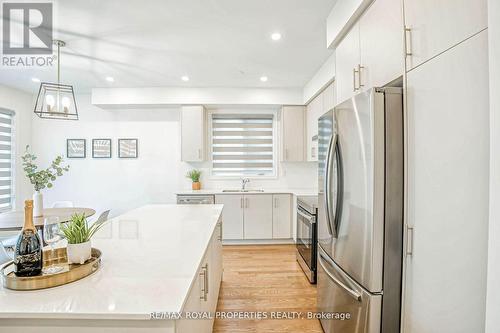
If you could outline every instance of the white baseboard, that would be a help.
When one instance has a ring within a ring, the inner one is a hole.
[[[223,240],[222,244],[225,245],[269,245],[288,244],[295,244],[295,243],[293,239],[270,239],[268,240]]]

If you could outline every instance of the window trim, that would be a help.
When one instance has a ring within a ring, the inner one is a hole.
[[[217,109],[207,110],[207,142],[209,155],[208,159],[209,165],[209,180],[238,180],[244,178],[255,180],[275,180],[279,178],[278,147],[279,147],[278,140],[278,109],[265,108],[267,109],[254,109],[250,110],[232,109]],[[273,175],[258,176],[256,175],[250,176],[229,176],[213,175],[213,131],[212,118],[213,114],[226,114],[239,115],[260,114],[267,115],[269,114],[273,116],[272,126],[273,132]]]
[[[10,206],[8,209],[4,209],[0,208],[0,214],[10,212],[15,210],[16,206],[16,181],[17,177],[16,170],[17,147],[16,142],[16,111],[7,108],[0,107],[0,112],[10,114],[11,118],[11,155],[10,159],[11,171],[10,197]]]

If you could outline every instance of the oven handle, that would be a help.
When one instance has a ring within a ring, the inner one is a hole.
[[[304,214],[299,208],[297,211],[298,215],[299,215],[311,223],[311,224],[315,224],[316,222],[316,220],[314,216]]]
[[[324,267],[323,261],[327,261],[322,252],[319,252],[320,256],[319,257],[319,262],[321,266],[329,278],[336,284],[343,289],[353,298],[359,302],[361,302],[362,301],[361,294],[351,289],[331,274],[325,266]]]

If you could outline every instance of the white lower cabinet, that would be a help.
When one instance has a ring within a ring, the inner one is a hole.
[[[273,239],[273,216],[272,195],[266,194],[257,194],[255,195],[245,195],[244,198],[245,203],[244,208],[244,239]]]
[[[223,204],[224,207],[222,215],[223,225],[223,240],[243,239],[244,236],[243,231],[243,207],[244,201],[243,195],[229,194],[227,195],[216,195],[215,200],[216,204]]]
[[[185,304],[183,308],[183,316],[190,316],[176,321],[176,333],[190,333],[194,332],[201,333],[207,333],[212,332],[213,322],[214,324],[213,316],[216,310],[222,274],[222,251],[221,228],[222,223],[220,220],[215,229],[203,259],[199,268]],[[212,319],[201,319],[202,317],[194,318],[197,316],[203,316],[209,314],[210,312]]]
[[[273,196],[273,218],[273,229],[272,231],[273,239],[286,239],[291,238],[292,232],[291,199],[291,195],[287,194],[277,194]]]
[[[222,216],[223,223],[222,228],[223,240],[259,240],[288,239],[292,238],[292,216],[291,212],[292,206],[291,194],[247,194],[243,195],[237,194],[220,194],[215,196],[215,203],[224,205]]]

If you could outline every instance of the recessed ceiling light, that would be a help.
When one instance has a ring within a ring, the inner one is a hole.
[[[265,82],[269,81],[268,80],[268,77],[266,76],[262,76],[261,78],[260,76],[260,81]]]
[[[106,81],[110,82],[114,82],[115,81],[113,77],[108,76],[104,79],[106,79]]]
[[[276,32],[272,34],[271,37],[272,40],[276,41],[280,40],[282,36],[279,32]]]
[[[35,77],[34,77],[31,79],[32,81],[33,82],[39,83],[40,81],[40,79]]]
[[[185,75],[186,76],[183,76],[181,77],[182,81],[186,82],[189,81],[189,77]]]

